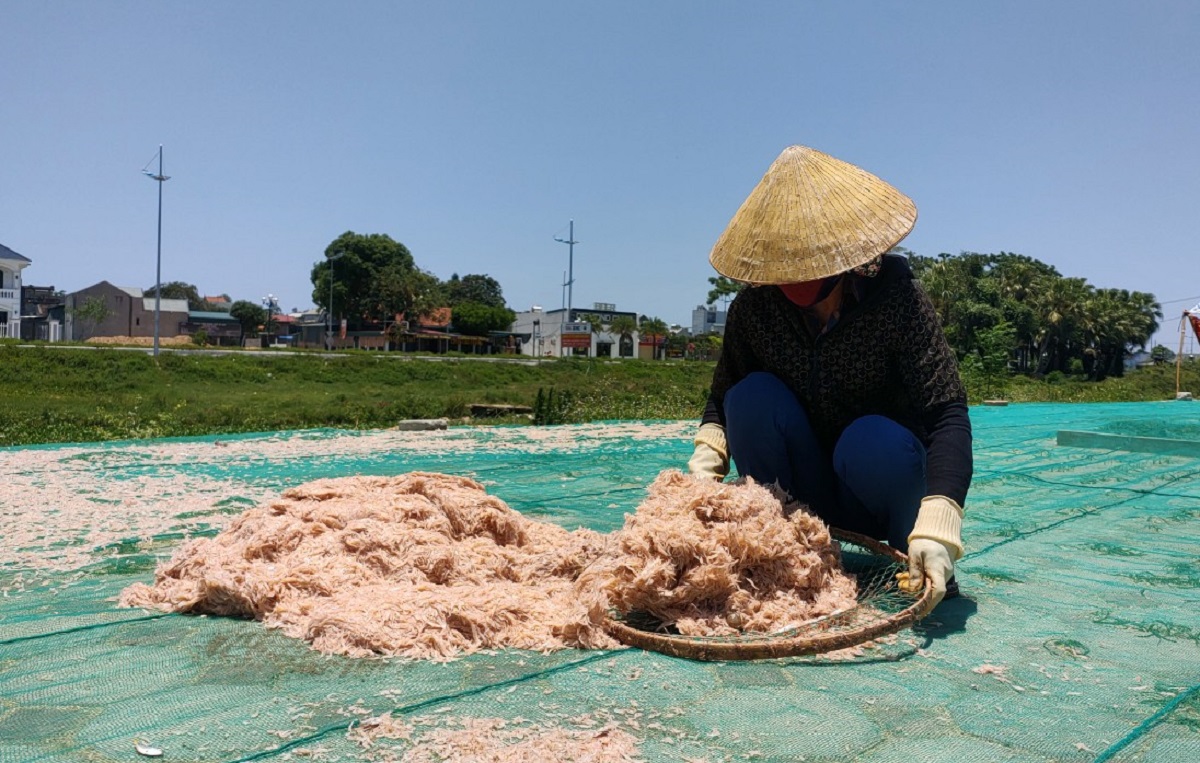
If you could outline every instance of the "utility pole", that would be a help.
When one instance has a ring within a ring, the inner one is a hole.
[[[158,182],[158,222],[156,270],[155,305],[153,351],[153,356],[157,359],[159,354],[160,336],[161,273],[162,207],[163,183],[171,178],[163,174],[163,148],[161,143],[157,154],[158,162],[158,175],[154,174],[143,168],[142,173]],[[154,161],[153,157],[148,165]]]
[[[1189,311],[1184,310],[1180,320],[1180,330],[1178,351],[1176,355],[1176,399],[1178,400],[1181,396],[1181,368],[1186,328],[1188,320]]]
[[[579,242],[574,239],[573,230],[573,219],[570,223],[568,239],[564,239],[556,237],[556,241],[567,244],[569,248],[569,268],[567,278],[564,285],[567,287],[567,320],[571,319],[573,276],[573,246]]]

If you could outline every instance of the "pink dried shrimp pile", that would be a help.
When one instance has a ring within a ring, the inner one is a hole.
[[[665,471],[652,484],[646,500],[618,532],[607,536],[587,530],[572,531],[526,518],[468,478],[416,472],[396,477],[355,477],[308,482],[240,515],[216,537],[190,541],[156,571],[155,585],[135,584],[121,593],[120,605],[162,610],[255,618],[324,652],[358,656],[384,655],[438,660],[489,648],[517,648],[544,651],[572,648],[614,648],[620,645],[603,631],[608,610],[645,612],[688,635],[726,635],[739,631],[772,632],[855,604],[855,583],[840,570],[838,550],[821,520],[799,509],[787,517],[777,495],[752,482],[724,484]]]
[[[798,506],[786,517],[776,493],[747,479],[741,485],[694,479],[674,470],[663,472],[650,487],[648,498],[614,536],[614,545],[582,574],[579,586],[601,591],[610,606],[623,613],[644,612],[664,624],[672,624],[684,635],[702,636],[731,635],[740,631],[772,633],[855,605],[856,582],[842,571],[839,550],[822,521]]]
[[[277,499],[246,511],[215,537],[190,541],[156,571],[155,585],[135,584],[121,593],[120,605],[163,610],[255,618],[294,637],[308,640],[319,651],[353,656],[394,655],[437,660],[482,649],[510,647],[546,651],[571,647],[610,648],[618,644],[601,630],[599,615],[578,598],[574,584],[582,568],[596,556],[606,537],[588,530],[569,531],[525,518],[468,478],[416,472],[396,477],[355,477],[314,481],[286,491]]]

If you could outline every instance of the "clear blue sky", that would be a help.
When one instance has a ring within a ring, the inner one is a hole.
[[[33,259],[25,282],[73,291],[101,280],[144,287],[154,284],[157,187],[139,171],[165,145],[163,277],[254,302],[273,292],[286,310],[313,304],[310,268],[341,232],[386,233],[410,247],[419,266],[440,276],[485,272],[499,280],[511,307],[561,306],[568,249],[555,241],[575,219],[575,306],[600,301],[686,325],[709,289],[707,252],[771,161],[787,144],[806,144],[859,165],[900,187],[919,205],[919,223],[904,245],[920,254],[1013,251],[1034,257],[1095,285],[1153,292],[1162,301],[1200,297],[1195,226],[1200,198],[1200,4],[1193,0],[1104,2],[592,2],[119,2],[11,0],[0,6],[0,242]],[[1183,301],[1168,303],[1160,339],[1172,347]]]

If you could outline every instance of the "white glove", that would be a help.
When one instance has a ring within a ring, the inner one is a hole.
[[[694,440],[694,452],[688,463],[688,472],[695,476],[723,481],[729,470],[729,459],[724,428],[718,424],[708,423],[701,426]]]
[[[909,566],[908,581],[917,581],[909,584],[915,592],[920,590],[920,585],[926,576],[929,577],[934,607],[945,597],[947,580],[954,574],[954,567],[949,548],[940,542],[924,538],[920,538],[910,541],[908,553]]]
[[[954,573],[954,561],[962,557],[961,526],[963,510],[955,501],[944,496],[929,496],[922,500],[914,527],[909,536],[909,568],[906,580],[901,585],[918,592],[926,576],[930,581],[934,607],[942,600],[946,593],[946,582]]]

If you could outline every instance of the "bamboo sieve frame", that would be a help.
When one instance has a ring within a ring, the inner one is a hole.
[[[736,661],[792,657],[817,654],[855,646],[876,638],[896,632],[928,615],[933,608],[932,588],[927,576],[921,593],[908,607],[887,617],[848,631],[772,639],[765,639],[757,635],[753,641],[721,640],[706,640],[693,637],[650,632],[633,627],[607,616],[604,627],[609,634],[626,645],[682,658],[703,661]],[[855,544],[899,564],[907,564],[907,555],[872,538],[847,531],[831,529],[831,534],[836,540]]]

